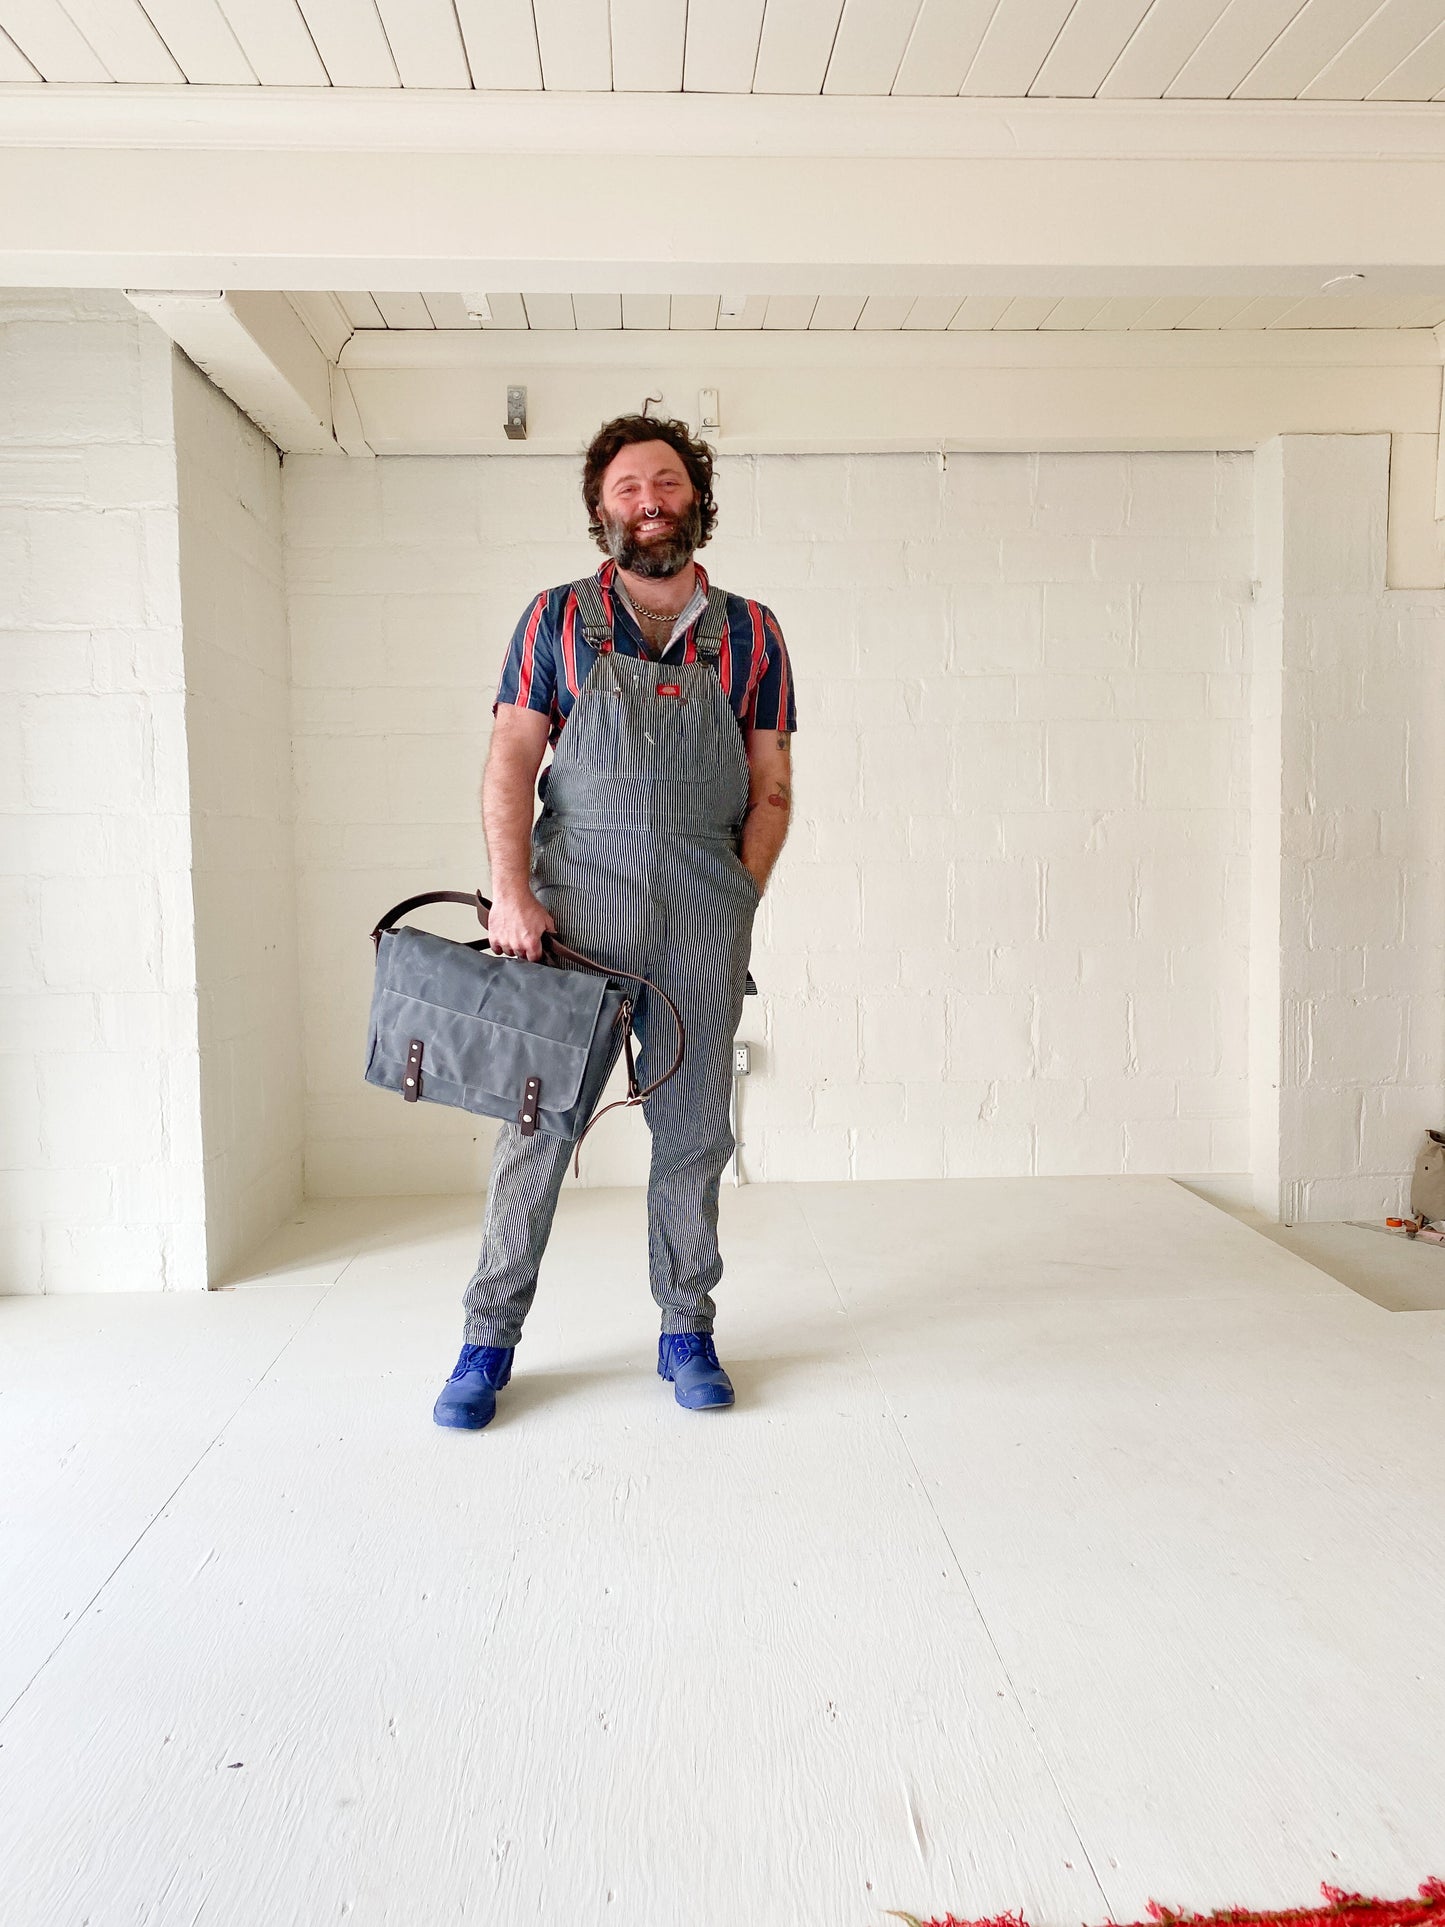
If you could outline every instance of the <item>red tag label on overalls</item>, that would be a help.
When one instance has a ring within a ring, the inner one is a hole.
[[[682,689],[680,685],[674,683],[658,684],[656,692],[659,697],[681,697]]]

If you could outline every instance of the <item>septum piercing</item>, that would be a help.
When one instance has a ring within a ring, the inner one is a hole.
[[[649,519],[655,519],[660,513],[660,507],[644,508],[644,516]]]

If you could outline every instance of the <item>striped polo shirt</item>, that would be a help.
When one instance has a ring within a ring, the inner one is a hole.
[[[555,744],[596,657],[585,638],[576,597],[568,583],[540,593],[518,622],[504,662],[493,713],[502,702],[551,716],[550,743]],[[761,603],[728,592],[726,636],[718,659],[719,679],[742,729],[795,730],[796,721],[790,664],[780,627],[771,611]],[[620,655],[649,656],[622,584],[613,587],[618,565],[609,560],[596,572],[603,601],[613,626],[614,648]],[[691,663],[696,660],[696,636],[709,581],[701,565],[695,565],[701,596],[694,596],[689,624],[670,641],[659,660]]]

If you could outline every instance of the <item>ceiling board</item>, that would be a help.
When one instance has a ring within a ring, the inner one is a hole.
[[[1373,9],[1366,0],[1366,11],[1359,0],[1309,0],[1235,89],[1236,99],[1294,99],[1317,78]]]
[[[811,296],[772,296],[767,299],[762,325],[764,329],[778,331],[803,331],[814,325],[816,309],[819,303]]]
[[[475,88],[507,91],[540,89],[542,85],[541,63],[531,0],[453,0]]]
[[[65,0],[66,11],[112,78],[117,82],[135,84],[179,84],[184,77],[138,0]]]
[[[1106,303],[1096,296],[1070,298],[1059,301],[1040,324],[1041,329],[1055,331],[1077,331],[1090,328]]]
[[[853,331],[866,303],[863,297],[842,296],[822,296],[817,301],[805,326],[814,331]],[[770,301],[770,315],[774,305]]]
[[[869,296],[865,302],[855,324],[856,330],[868,332],[900,330],[914,300],[907,296]]]
[[[1145,313],[1136,325],[1146,330],[1168,330],[1178,326],[1185,316],[1198,306],[1198,298],[1186,296],[1157,298],[1150,302]]]
[[[1308,297],[1229,295],[1168,297],[891,295],[859,296],[715,296],[597,293],[488,293],[492,320],[482,325],[466,309],[476,297],[450,293],[413,294],[349,292],[287,295],[326,352],[332,336],[358,329],[473,331],[478,328],[606,333],[633,331],[857,331],[871,333],[1018,330],[1062,333],[1181,330],[1192,333],[1298,328],[1395,330],[1433,328],[1445,319],[1444,289],[1435,295],[1400,297],[1355,293]]]
[[[480,325],[467,311],[460,294],[452,293],[425,293],[422,297],[434,329],[448,331],[474,330]]]
[[[920,96],[958,96],[994,11],[995,0],[924,0],[894,83],[893,93]]]
[[[0,29],[0,82],[38,82],[41,77],[33,65],[4,31]]]
[[[693,92],[751,92],[766,0],[688,0],[684,74],[684,89]]]
[[[146,12],[189,83],[197,85],[252,85],[258,80],[215,0],[147,0]]]
[[[1248,298],[1238,295],[1203,298],[1193,306],[1176,326],[1188,330],[1216,330],[1225,328],[1248,304]]]
[[[1231,0],[1166,90],[1166,98],[1229,98],[1299,10],[1303,0]]]
[[[825,93],[861,95],[882,95],[890,92],[920,8],[920,0],[845,0],[823,86]]]
[[[45,81],[53,83],[105,83],[113,77],[58,0],[4,0],[0,7],[0,25]]]
[[[1151,0],[1077,0],[1028,90],[1033,96],[1092,98],[1151,7]]]
[[[578,293],[573,295],[572,300],[576,328],[605,331],[617,330],[622,327],[621,296],[616,294],[586,294]]]
[[[337,297],[353,326],[359,329],[377,329],[386,327],[386,323],[371,294],[363,291],[338,292]]]
[[[979,331],[993,328],[1008,306],[1010,297],[1005,296],[971,296],[963,300],[949,325],[951,330]]]
[[[719,296],[672,295],[670,305],[671,328],[675,330],[710,330],[716,326],[719,304]]]
[[[753,88],[758,93],[820,94],[843,7],[843,0],[768,0],[763,22]]]
[[[607,0],[534,0],[534,12],[545,88],[555,91],[610,91],[613,87],[610,31]]]
[[[1221,325],[1229,330],[1265,328],[1280,322],[1297,303],[1295,297],[1260,297],[1246,302],[1232,318]]]
[[[1445,92],[1445,23],[1439,28],[1381,82],[1368,98],[1383,100],[1433,100]]]
[[[960,298],[956,296],[921,297],[913,301],[901,326],[906,331],[943,331],[948,329],[961,304]]]
[[[1013,297],[1008,303],[995,325],[998,329],[1008,331],[1034,331],[1040,329],[1048,315],[1058,303],[1050,297]]]
[[[670,297],[665,294],[623,294],[622,299],[623,325],[625,329],[665,331],[670,325]]]
[[[388,328],[403,329],[433,329],[433,321],[422,294],[396,293],[375,291],[373,298]]]
[[[300,0],[301,9],[334,87],[394,87],[400,84],[397,68],[374,0]]]
[[[620,92],[681,91],[683,84],[684,50],[687,22],[687,0],[611,0],[610,28],[613,87]]]
[[[769,296],[749,296],[744,299],[738,312],[731,314],[726,312],[728,304],[726,300],[720,303],[717,325],[719,331],[754,330],[763,327],[768,307]]]
[[[525,309],[528,326],[533,329],[555,331],[574,331],[577,325],[571,296],[566,294],[524,293],[521,298]]]
[[[218,0],[220,9],[251,68],[263,85],[300,86],[326,86],[330,80],[295,0]]]
[[[520,293],[508,292],[504,293],[490,293],[488,297],[491,313],[491,320],[480,325],[491,330],[525,330],[529,325],[524,301]]]
[[[1003,0],[990,23],[961,90],[969,97],[1026,96],[1071,9],[1074,0]]]
[[[1387,0],[1343,45],[1302,92],[1300,98],[1336,100],[1363,100],[1441,24],[1440,0]]]
[[[1139,325],[1153,302],[1147,297],[1131,297],[1106,300],[1103,306],[1087,325],[1091,331],[1122,331]]]
[[[451,0],[374,0],[403,87],[467,89],[471,84],[469,67]]]
[[[1099,98],[1161,98],[1183,66],[1229,5],[1231,0],[1156,0],[1096,90]]]

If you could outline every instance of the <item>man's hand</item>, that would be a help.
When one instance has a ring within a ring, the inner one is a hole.
[[[523,957],[535,963],[542,957],[542,936],[544,932],[556,933],[556,923],[537,898],[528,890],[524,894],[495,899],[488,918],[488,937],[492,949],[499,955]]]

